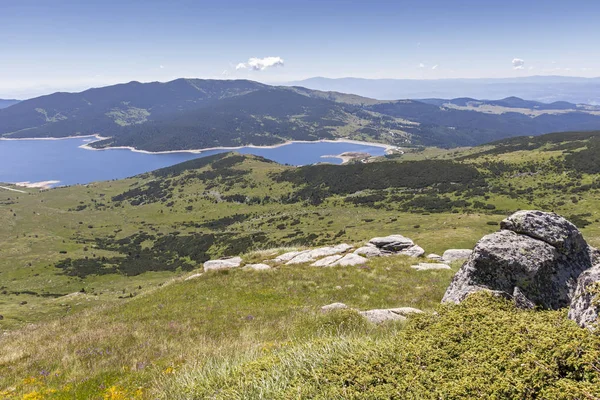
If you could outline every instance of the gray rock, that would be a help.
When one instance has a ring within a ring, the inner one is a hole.
[[[343,257],[342,255],[332,255],[334,256],[329,256],[321,259],[311,264],[311,266],[322,267],[329,266]]]
[[[321,307],[321,311],[324,312],[329,312],[335,310],[346,309],[350,308],[348,306],[343,303],[336,302],[338,303],[334,303],[327,305]]]
[[[600,265],[597,265],[592,268],[584,272],[579,276],[575,293],[568,312],[568,317],[576,322],[582,327],[595,328],[594,324],[597,322],[599,307],[598,301],[600,285]]]
[[[332,266],[352,266],[367,263],[368,259],[363,257],[356,254],[350,253],[351,254],[347,254],[340,259],[329,265]]]
[[[295,251],[289,252],[282,254],[274,259],[274,261],[279,263],[282,262],[286,262],[292,259],[298,255],[306,252],[309,250],[304,250],[306,251]]]
[[[257,263],[259,264],[249,264],[244,267],[245,268],[251,269],[259,271],[263,270],[267,270],[271,269],[271,266],[261,263]]]
[[[516,230],[503,230],[483,237],[477,244],[470,257],[457,273],[444,295],[443,302],[460,302],[470,293],[482,290],[490,290],[498,295],[513,299],[518,306],[527,308],[538,307],[549,309],[558,309],[569,305],[574,295],[579,275],[592,266],[592,252],[575,227],[565,219],[552,213],[544,213],[537,211],[520,211],[502,222],[502,227]]]
[[[540,240],[556,248],[560,253],[567,254],[571,254],[583,251],[587,251],[588,246],[580,232],[575,225],[557,214],[533,210],[528,211],[518,211],[502,221],[500,225],[501,229],[505,229]]]
[[[413,265],[410,267],[419,271],[428,270],[447,270],[452,268],[446,264],[442,263],[420,263],[416,265]]]
[[[419,314],[424,312],[422,310],[410,307],[400,307],[398,308],[394,308],[388,309],[391,311],[397,314],[405,316],[408,316],[412,314]]]
[[[403,321],[407,319],[407,317],[398,313],[394,312],[389,309],[373,309],[375,310],[362,311],[358,313],[366,318],[370,322],[378,324],[388,321]]]
[[[442,256],[442,261],[447,263],[451,263],[455,261],[468,259],[471,254],[474,251],[470,249],[449,249],[444,252]]]
[[[428,259],[436,261],[442,261],[442,256],[432,253],[430,254],[429,254],[425,257]]]
[[[392,235],[384,237],[377,237],[373,238],[368,242],[379,248],[389,251],[400,251],[404,249],[414,245],[414,242],[410,239],[398,234],[399,235]]]
[[[345,243],[331,247],[327,247],[319,248],[303,252],[297,255],[290,260],[285,264],[289,265],[307,263],[323,257],[344,253],[353,247]]]
[[[206,272],[212,270],[221,270],[225,269],[236,268],[240,266],[242,261],[241,257],[234,257],[230,258],[215,260],[211,260],[204,263],[204,271]]]
[[[400,253],[411,257],[421,257],[425,254],[425,250],[424,249],[417,245],[413,245],[413,246],[407,248],[401,251]]]
[[[513,297],[514,302],[517,307],[523,309],[531,309],[535,308],[535,304],[525,296],[525,295],[518,286],[515,286],[512,297]]]
[[[360,255],[368,258],[384,256],[392,253],[382,251],[373,245],[371,246],[364,246],[359,248],[354,251],[354,254]]]

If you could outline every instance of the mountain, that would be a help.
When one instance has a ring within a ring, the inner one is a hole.
[[[0,99],[0,109],[6,108],[18,103],[19,103],[19,100],[9,99]]]
[[[487,79],[443,79],[429,80],[407,79],[384,79],[340,78],[335,79],[319,77],[287,83],[291,86],[301,86],[316,90],[345,92],[373,98],[390,100],[405,98],[448,98],[467,97],[483,99],[500,98],[516,96],[546,103],[551,103],[557,101],[567,101],[573,103],[600,104],[600,78],[584,78],[553,76],[531,76],[533,77]]]
[[[180,79],[164,83],[155,82],[143,84],[136,82],[88,90],[80,93],[57,93],[24,101],[0,111],[0,136],[15,138],[40,137],[60,137],[97,134],[108,138],[92,144],[99,148],[125,146],[151,151],[198,149],[224,146],[271,145],[291,140],[348,139],[379,142],[400,146],[421,145],[446,147],[475,145],[512,136],[549,133],[555,131],[600,129],[600,112],[596,107],[570,104],[566,102],[547,104],[511,97],[496,101],[465,98],[447,101],[439,99],[385,101],[339,92],[326,92],[299,87],[271,86],[247,80],[215,80]]]
[[[419,99],[418,101],[439,106],[449,105],[453,105],[461,107],[470,107],[477,108],[483,106],[491,106],[509,108],[537,110],[549,111],[552,110],[572,110],[574,111],[584,109],[600,111],[600,106],[579,105],[563,101],[559,101],[551,103],[544,103],[536,101],[526,100],[513,96],[498,100],[481,100],[470,98],[440,99],[436,98],[424,99]]]

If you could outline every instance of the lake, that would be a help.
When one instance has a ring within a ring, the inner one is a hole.
[[[183,162],[192,159],[229,151],[262,156],[282,164],[303,165],[325,162],[339,164],[343,161],[339,158],[323,157],[329,155],[338,155],[345,152],[364,152],[376,156],[383,155],[386,148],[375,145],[341,142],[296,142],[273,148],[258,148],[246,147],[234,150],[209,150],[198,153],[189,152],[154,154],[136,152],[126,149],[114,149],[99,151],[87,150],[79,147],[96,139],[88,137],[56,140],[0,140],[0,183],[59,181],[52,186],[82,184],[98,181],[124,178]]]

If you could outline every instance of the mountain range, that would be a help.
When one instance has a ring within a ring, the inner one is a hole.
[[[350,139],[386,143],[399,146],[421,145],[447,147],[475,145],[518,135],[535,135],[557,131],[600,129],[600,108],[565,102],[544,103],[511,97],[495,101],[466,98],[387,101],[338,92],[325,92],[302,87],[272,86],[246,80],[218,80],[178,79],[167,83],[145,83],[133,82],[88,90],[78,93],[57,93],[20,102],[0,111],[0,136],[13,138],[64,137],[76,135],[101,135],[106,139],[93,143],[95,147],[128,146],[150,151],[198,149],[223,146],[272,145],[289,140]]]
[[[475,98],[503,98],[511,96],[516,96],[542,102],[549,103],[557,101],[567,101],[575,103],[600,104],[600,78],[586,78],[559,76],[532,76],[519,78],[473,79],[367,79],[350,77],[337,79],[318,77],[286,83],[290,86],[301,86],[316,90],[354,93],[363,96],[390,100],[404,98],[410,98],[414,99],[435,97],[442,98],[453,98],[465,96]]]
[[[0,99],[0,109],[6,108],[15,104],[19,102],[19,100],[11,99]]]

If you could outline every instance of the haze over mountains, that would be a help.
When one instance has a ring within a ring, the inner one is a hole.
[[[384,101],[352,94],[319,91],[301,87],[271,86],[248,80],[220,80],[179,79],[164,83],[145,83],[133,82],[89,90],[78,93],[57,93],[20,102],[0,111],[0,136],[15,138],[56,137],[97,134],[110,138],[93,144],[97,147],[128,146],[150,151],[185,150],[224,146],[271,145],[291,140],[348,139],[379,142],[395,145],[431,145],[443,147],[474,145],[520,135],[535,135],[558,131],[600,129],[600,108],[569,103],[564,101],[548,104],[511,97],[496,101],[484,101],[471,98]]]
[[[418,99],[435,97],[440,98],[446,98],[469,97],[481,99],[498,99],[513,96],[548,103],[559,101],[566,101],[574,103],[600,104],[600,78],[587,78],[560,76],[533,76],[518,78],[452,79],[421,80],[415,79],[367,79],[350,77],[335,79],[318,77],[286,83],[291,86],[301,86],[316,90],[345,92],[373,98],[389,100],[404,98]]]

